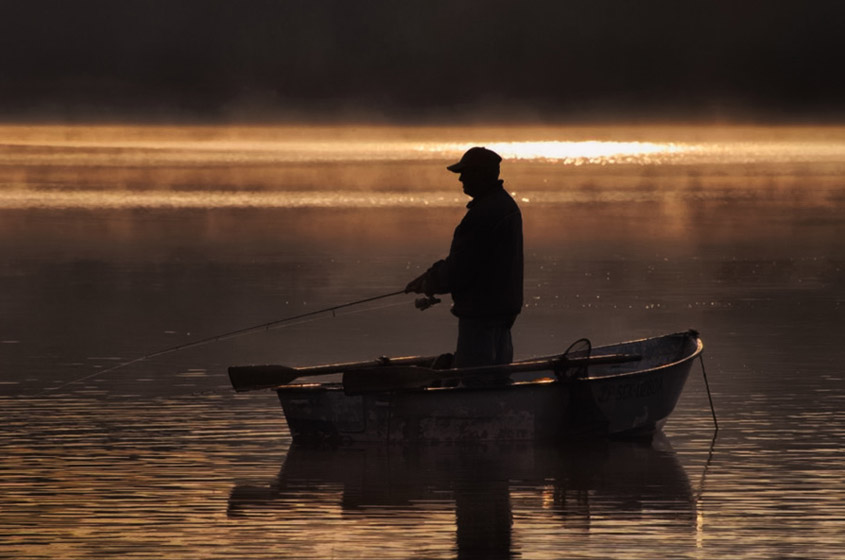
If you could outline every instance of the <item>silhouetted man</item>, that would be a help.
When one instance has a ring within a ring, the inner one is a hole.
[[[503,187],[503,181],[499,179],[500,156],[487,148],[475,147],[467,151],[458,162],[446,168],[458,174],[464,193],[471,197],[466,214],[455,230],[449,254],[445,259],[435,262],[425,273],[408,284],[405,291],[429,295],[450,293],[453,300],[452,312],[459,318],[458,341],[452,367],[465,367],[509,363],[513,360],[511,328],[523,305],[523,245],[521,213],[516,203]]]

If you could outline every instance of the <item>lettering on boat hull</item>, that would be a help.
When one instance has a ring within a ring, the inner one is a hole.
[[[644,398],[659,394],[663,389],[663,377],[657,377],[638,381],[626,382],[620,382],[604,385],[599,388],[597,399],[598,403],[605,403],[612,400],[619,401],[624,401]]]

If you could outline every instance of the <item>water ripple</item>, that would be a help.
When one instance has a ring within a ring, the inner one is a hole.
[[[413,557],[450,558],[460,554],[493,555],[508,551],[530,558],[557,558],[563,549],[586,557],[649,558],[659,546],[662,556],[755,558],[800,555],[816,558],[838,558],[845,521],[845,487],[840,476],[845,465],[838,439],[811,439],[759,416],[722,418],[725,426],[711,448],[712,425],[705,408],[688,405],[669,422],[670,440],[659,438],[649,445],[621,441],[552,450],[518,445],[477,448],[405,448],[313,449],[292,446],[273,395],[215,395],[172,398],[122,399],[57,398],[4,398],[0,495],[0,519],[6,531],[5,552],[19,559],[40,557],[249,558]],[[831,415],[797,415],[793,420],[811,432],[831,423]]]

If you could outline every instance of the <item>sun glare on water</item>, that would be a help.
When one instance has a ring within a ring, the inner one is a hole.
[[[693,150],[693,146],[684,146],[672,143],[603,141],[593,140],[589,141],[544,141],[496,142],[485,146],[498,153],[506,160],[536,160],[549,162],[556,161],[566,164],[581,165],[591,163],[605,164],[624,163],[655,164],[672,154],[687,152]],[[468,146],[460,146],[454,145],[451,151],[460,151]]]

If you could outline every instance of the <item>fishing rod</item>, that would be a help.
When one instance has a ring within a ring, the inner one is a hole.
[[[171,353],[231,339],[261,331],[268,331],[285,323],[331,312],[333,317],[338,310],[371,302],[407,293],[404,289],[397,291],[358,300],[322,309],[239,329],[218,335],[156,351],[142,356],[93,373],[89,375],[73,380],[54,388],[46,389],[50,391],[56,391],[75,383],[81,382],[139,362]],[[422,311],[435,304],[440,303],[439,299],[431,296],[416,299],[414,306]]]

